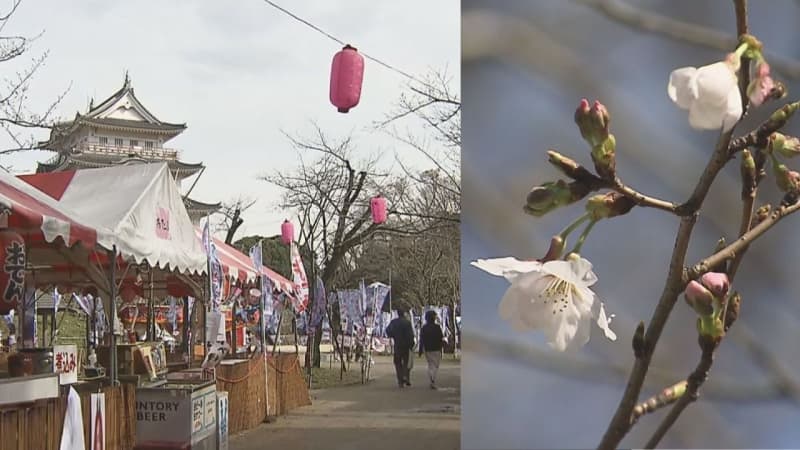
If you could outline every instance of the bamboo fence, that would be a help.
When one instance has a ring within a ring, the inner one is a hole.
[[[39,400],[34,402],[0,406],[0,450],[59,450],[67,404],[66,396],[56,398]],[[106,448],[117,450],[130,450],[134,448],[135,434],[135,387],[128,385],[116,387],[107,387],[100,390],[105,394],[106,424]],[[85,443],[90,443],[90,392],[79,392],[83,417]]]
[[[276,354],[268,356],[269,412],[266,408],[264,373],[264,362],[259,358],[247,360],[239,364],[229,365],[221,365],[217,367],[217,391],[228,391],[229,400],[228,419],[230,434],[250,429],[263,422],[267,416],[283,415],[298,407],[310,405],[311,401],[306,382],[296,354]]]

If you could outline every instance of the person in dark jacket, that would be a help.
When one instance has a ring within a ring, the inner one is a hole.
[[[420,338],[419,355],[425,354],[428,366],[428,373],[431,389],[437,389],[436,384],[436,379],[439,367],[442,357],[442,352],[444,341],[444,336],[441,327],[436,323],[437,315],[435,311],[430,310],[425,313],[425,323],[421,330]]]
[[[386,335],[393,339],[394,344],[393,349],[394,353],[393,358],[399,387],[411,386],[410,379],[409,358],[414,345],[414,333],[411,323],[405,316],[405,310],[398,310],[398,317],[392,320],[386,328]]]

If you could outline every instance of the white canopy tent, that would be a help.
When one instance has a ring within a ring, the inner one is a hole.
[[[166,163],[140,164],[74,171],[25,175],[21,178],[59,201],[59,204],[87,218],[99,227],[97,242],[106,249],[115,246],[123,259],[138,264],[145,262],[152,267],[189,274],[202,274],[206,272],[207,259],[184,205],[178,186],[172,177]]]

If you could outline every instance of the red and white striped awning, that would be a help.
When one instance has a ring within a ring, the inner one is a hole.
[[[8,220],[8,226],[27,234],[26,240],[43,238],[46,243],[53,243],[57,238],[61,238],[66,245],[70,247],[76,244],[81,244],[86,247],[93,248],[97,245],[98,227],[92,225],[48,195],[27,183],[4,171],[0,170],[0,204],[12,212]]]
[[[259,274],[255,273],[250,257],[216,237],[213,238],[224,274],[229,278],[238,280],[244,282],[253,282]],[[294,283],[265,266],[264,265],[261,275],[268,277],[271,283],[280,291],[289,294],[294,293]],[[202,240],[202,228],[195,228],[198,238]]]

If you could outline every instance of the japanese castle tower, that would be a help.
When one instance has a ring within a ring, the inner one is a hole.
[[[188,195],[205,169],[203,163],[188,163],[180,160],[180,151],[163,146],[186,129],[186,124],[179,124],[162,122],[146,109],[136,97],[129,77],[126,72],[123,87],[96,106],[91,102],[85,115],[77,112],[73,120],[60,123],[53,128],[48,141],[39,144],[41,149],[56,152],[55,156],[48,161],[38,163],[37,173],[105,167],[116,165],[158,162],[166,161],[174,178],[180,186],[184,180],[195,177],[184,198],[184,203],[193,222],[198,225],[200,219],[220,209],[221,203],[210,204],[191,199]]]

